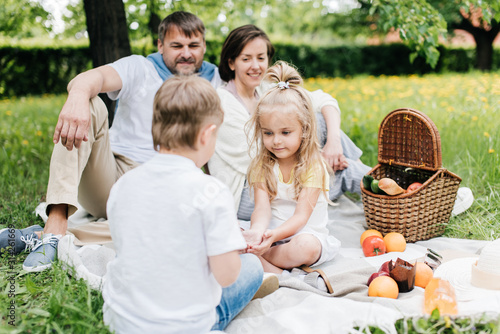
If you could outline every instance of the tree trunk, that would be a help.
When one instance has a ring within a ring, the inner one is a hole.
[[[84,6],[87,22],[87,29],[89,36],[90,45],[93,67],[104,65],[131,54],[131,50],[128,35],[128,28],[125,14],[124,3],[120,0],[84,0]],[[108,109],[109,120],[111,126],[114,114],[115,105],[114,101],[110,100],[106,94],[99,94],[105,103]]]
[[[476,45],[476,68],[483,71],[487,71],[491,70],[492,66],[493,50],[493,41],[488,38],[488,34],[482,33],[480,34],[473,34]],[[483,32],[487,32],[484,29]]]
[[[462,29],[472,34],[476,44],[476,68],[483,71],[487,71],[491,70],[492,66],[493,52],[493,43],[500,30],[500,24],[494,21],[491,23],[491,27],[488,31],[482,27],[478,27],[473,25],[467,18],[463,18],[459,25],[453,27],[458,29]]]

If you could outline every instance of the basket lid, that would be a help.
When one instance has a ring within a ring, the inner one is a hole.
[[[440,137],[437,128],[431,119],[426,115],[420,111],[408,108],[395,109],[387,115],[383,120],[380,127],[378,137],[378,160],[380,163],[393,164],[410,167],[417,167],[420,169],[435,170],[442,167]]]

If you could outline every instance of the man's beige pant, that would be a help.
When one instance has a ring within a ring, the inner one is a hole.
[[[69,151],[59,142],[54,148],[51,159],[49,181],[47,191],[47,213],[48,215],[52,204],[68,204],[68,216],[76,211],[78,203],[96,218],[106,218],[106,203],[112,186],[124,173],[140,164],[124,156],[112,152],[109,140],[108,114],[105,104],[98,96],[90,100],[91,122],[88,141],[81,144],[80,148]],[[92,224],[76,229],[69,230],[84,243],[91,242],[110,241],[109,230],[106,224]]]

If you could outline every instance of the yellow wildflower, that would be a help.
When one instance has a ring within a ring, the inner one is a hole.
[[[36,136],[42,136],[42,131],[38,130],[36,133]]]
[[[11,110],[7,110],[6,113],[7,116],[11,116],[12,115],[12,111]]]
[[[26,139],[22,141],[22,145],[28,145],[29,143]]]
[[[358,122],[358,118],[354,117],[353,116],[352,121],[353,123],[357,123]]]
[[[489,138],[490,136],[491,135],[487,132],[482,133],[484,134],[484,136]]]
[[[495,152],[495,150],[491,148],[488,150],[489,155],[490,154],[491,154]]]
[[[475,98],[472,96],[466,96],[465,100],[468,101],[474,101]]]
[[[472,119],[472,121],[477,121],[478,119],[478,117],[477,116],[473,116]]]

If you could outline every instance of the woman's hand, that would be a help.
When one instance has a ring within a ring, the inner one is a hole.
[[[331,166],[334,171],[342,170],[348,167],[348,162],[345,157],[343,153],[342,145],[339,137],[338,140],[328,140],[324,146],[322,150],[322,155],[329,166]]]
[[[261,256],[269,250],[274,242],[274,239],[273,230],[266,230],[262,236],[262,240],[260,244],[251,246],[248,247],[247,252],[250,253],[254,254],[258,256]]]

